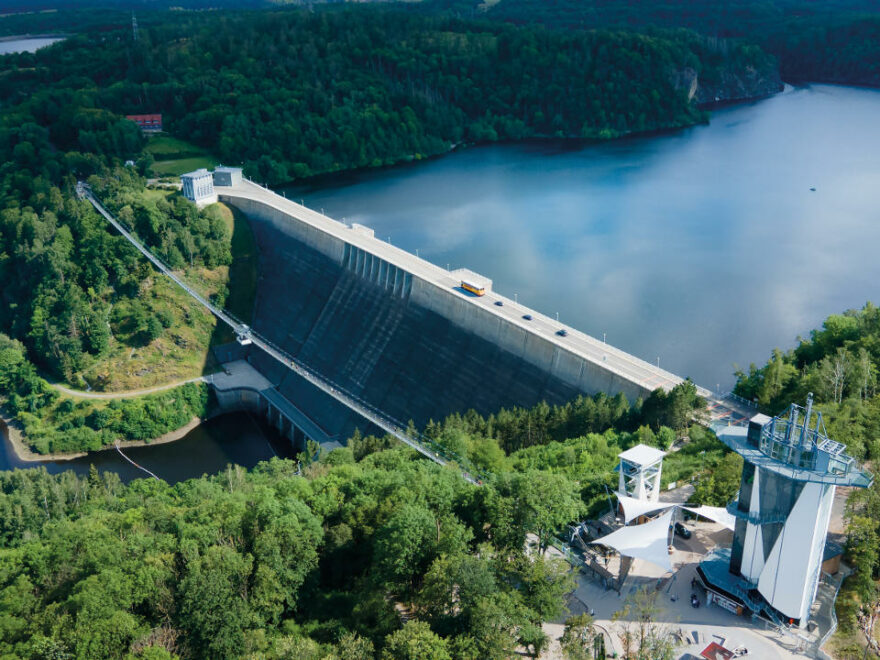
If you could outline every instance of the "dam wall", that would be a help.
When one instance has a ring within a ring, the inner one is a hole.
[[[462,273],[446,271],[375,238],[367,227],[344,225],[245,181],[240,187],[217,187],[220,198],[249,216],[259,250],[259,284],[253,324],[256,331],[333,382],[399,421],[419,424],[472,408],[485,415],[504,407],[533,405],[541,400],[560,404],[582,393],[622,393],[632,401],[658,387],[674,387],[681,379],[494,293],[485,277],[486,295],[475,297],[460,288]],[[342,441],[363,420],[261,351],[251,351],[248,359],[275,385],[275,389],[307,415],[324,438]]]

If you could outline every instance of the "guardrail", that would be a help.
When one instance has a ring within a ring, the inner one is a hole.
[[[753,524],[758,525],[777,524],[787,521],[788,515],[781,513],[770,513],[762,515],[749,512],[743,512],[738,509],[737,502],[735,501],[727,504],[726,511],[738,519],[745,520]]]

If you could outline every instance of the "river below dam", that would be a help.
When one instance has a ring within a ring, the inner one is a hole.
[[[180,440],[168,443],[124,448],[125,455],[169,483],[174,483],[206,474],[215,474],[225,469],[228,464],[235,464],[250,468],[275,456],[290,458],[294,455],[290,443],[261,419],[246,413],[228,413],[208,420],[195,428]],[[110,470],[117,472],[124,483],[136,478],[149,478],[147,474],[127,461],[113,447],[70,460],[30,462],[19,459],[4,432],[0,431],[3,436],[0,445],[0,470],[44,466],[51,474],[70,469],[81,475],[87,475],[92,464],[101,471]]]
[[[418,164],[332,177],[283,191],[334,218],[370,225],[376,234],[443,267],[467,267],[491,278],[497,291],[601,339],[710,388],[728,389],[733,383],[733,364],[763,363],[774,346],[788,348],[830,314],[878,300],[880,227],[880,91],[822,85],[787,90],[769,99],[714,111],[710,124],[666,134],[596,144],[545,142],[472,148]],[[285,451],[285,443],[261,422],[241,413],[212,419],[175,443],[126,449],[127,455],[170,482],[220,471],[230,462],[248,467]],[[119,472],[124,481],[144,475],[111,449],[74,460],[43,463],[51,473],[69,469],[85,474],[91,465]],[[3,438],[0,469],[34,466],[17,459],[7,439]]]
[[[367,225],[381,238],[444,267],[466,267],[492,279],[498,292],[598,338],[714,390],[732,387],[734,365],[763,364],[774,347],[788,348],[830,314],[880,299],[880,129],[880,91],[816,84],[787,90],[768,99],[715,110],[709,124],[671,133],[591,145],[551,142],[473,148],[418,164],[325,179],[311,185],[284,189],[285,194],[335,218]]]

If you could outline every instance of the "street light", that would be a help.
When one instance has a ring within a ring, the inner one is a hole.
[[[518,304],[518,295],[516,292],[514,295],[515,300],[515,304]]]
[[[606,334],[607,333],[603,332],[603,344],[607,343],[606,342]]]

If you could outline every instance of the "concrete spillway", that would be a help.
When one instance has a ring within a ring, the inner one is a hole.
[[[253,329],[330,380],[394,418],[419,424],[472,408],[485,414],[506,406],[565,402],[580,393],[623,393],[632,400],[658,387],[671,388],[682,379],[570,328],[565,337],[555,334],[562,326],[493,292],[487,279],[487,296],[473,297],[460,289],[457,276],[378,240],[366,228],[345,226],[246,181],[235,187],[217,187],[220,199],[237,207],[250,218],[260,252],[260,282]],[[342,439],[363,420],[280,364],[254,350],[250,359],[286,397],[330,438]]]

